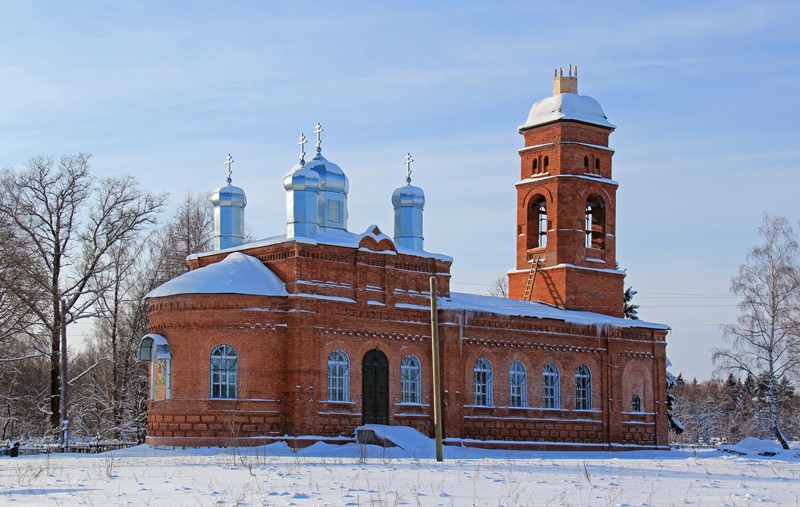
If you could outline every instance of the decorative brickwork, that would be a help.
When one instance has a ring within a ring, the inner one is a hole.
[[[442,302],[451,300],[449,257],[399,249],[375,227],[351,245],[298,238],[238,246],[236,250],[258,259],[285,284],[286,293],[262,296],[224,293],[179,293],[148,298],[150,331],[161,343],[151,362],[151,399],[148,406],[148,442],[155,445],[256,445],[283,439],[295,447],[317,441],[353,441],[355,430],[376,406],[388,407],[389,424],[410,426],[433,436],[429,278],[436,277]],[[521,151],[521,179],[517,184],[517,265],[509,274],[511,297],[523,300],[533,257],[542,260],[530,298],[564,308],[592,311],[575,320],[574,313],[523,302],[519,313],[506,311],[510,300],[491,300],[497,311],[478,306],[438,306],[444,434],[447,443],[525,449],[667,448],[665,327],[613,319],[622,315],[623,275],[615,266],[615,183],[611,178],[611,150],[606,146],[613,127],[565,119],[524,128],[525,146]],[[235,389],[219,391],[234,399],[212,399],[212,384],[220,385],[210,366],[210,352],[218,345],[228,345],[227,381],[236,381]],[[403,403],[400,363],[411,353],[420,364],[420,401]],[[388,386],[372,384],[386,361],[361,365],[365,356],[384,358],[373,350],[378,348],[388,361]],[[191,257],[190,268],[196,270],[224,260],[229,251]],[[546,219],[546,246],[528,239]],[[578,83],[556,77],[558,87],[569,90]],[[516,390],[512,398],[509,369],[513,362]],[[530,207],[531,203],[545,203],[546,217]],[[329,356],[337,372],[329,378]],[[520,362],[526,375],[520,385]],[[575,374],[581,372],[580,388]]]

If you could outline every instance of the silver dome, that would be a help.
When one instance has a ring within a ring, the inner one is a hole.
[[[349,183],[348,179],[340,167],[324,158],[321,153],[317,153],[312,159],[305,164],[305,168],[315,171],[319,175],[320,183],[320,190],[331,192],[338,192],[347,195],[349,191]]]

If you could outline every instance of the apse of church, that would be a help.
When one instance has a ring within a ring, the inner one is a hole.
[[[596,100],[578,94],[577,67],[554,75],[554,94],[536,103],[518,130],[524,139],[517,191],[517,263],[509,272],[511,299],[450,292],[451,256],[424,251],[424,191],[412,183],[412,154],[405,154],[406,179],[390,196],[395,218],[392,237],[374,225],[359,233],[348,231],[350,181],[341,167],[322,156],[322,125],[315,126],[315,156],[306,161],[306,136],[299,136],[299,159],[284,176],[287,224],[283,234],[243,244],[245,191],[232,185],[232,156],[227,156],[228,182],[214,192],[215,251],[192,254],[187,260],[191,270],[148,293],[150,332],[141,340],[140,359],[151,362],[147,442],[154,445],[256,445],[284,439],[292,445],[353,440],[355,428],[364,424],[403,425],[433,435],[429,279],[437,278],[444,432],[447,444],[514,448],[667,448],[665,353],[667,325],[622,319],[622,273],[615,266],[616,181],[612,180],[609,136],[615,129]]]

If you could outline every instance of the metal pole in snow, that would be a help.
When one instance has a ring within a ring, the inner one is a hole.
[[[61,444],[62,452],[69,452],[68,419],[68,400],[67,396],[68,392],[67,363],[67,345],[66,322],[67,315],[66,308],[66,301],[62,297],[61,302],[61,381],[60,413],[61,419],[62,440]]]
[[[436,276],[430,278],[431,308],[432,341],[433,375],[433,389],[434,417],[436,448],[436,461],[443,461],[442,434],[441,403],[440,367],[439,348],[438,325],[437,305],[438,293]]]

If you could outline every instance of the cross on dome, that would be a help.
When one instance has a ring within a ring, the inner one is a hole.
[[[415,161],[413,159],[410,154],[411,153],[407,153],[407,154],[405,158],[406,169],[407,167],[406,180],[407,184],[411,184],[411,163]]]
[[[302,132],[298,143],[301,149],[300,158],[300,164],[302,167],[305,163],[305,150],[304,146],[307,142],[306,138]]]
[[[316,151],[317,153],[321,153],[321,134],[323,130],[320,123],[318,122],[313,133],[316,135]]]
[[[227,165],[228,170],[227,183],[231,185],[232,179],[231,180],[232,171],[231,166],[234,162],[234,161],[230,153],[229,153],[225,161],[225,165]]]

